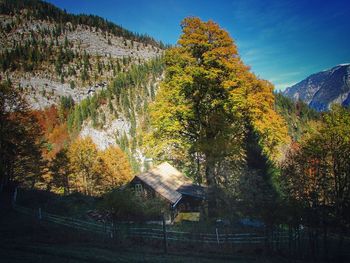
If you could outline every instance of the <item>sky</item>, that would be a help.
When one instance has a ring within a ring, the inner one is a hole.
[[[189,16],[196,16],[205,21],[212,20],[228,31],[238,47],[240,55],[245,64],[249,65],[254,73],[261,78],[271,81],[275,86],[276,90],[282,90],[302,80],[311,74],[330,68],[339,64],[350,63],[350,0],[211,0],[73,0],[46,0],[71,13],[81,13],[98,15],[134,32],[145,33],[168,44],[175,44],[181,34],[180,24],[182,19]]]

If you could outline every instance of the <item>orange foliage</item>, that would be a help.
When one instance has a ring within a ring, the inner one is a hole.
[[[44,156],[49,160],[54,158],[59,151],[63,148],[69,137],[68,131],[66,123],[60,123],[59,113],[56,107],[54,105],[50,107],[43,110],[32,111],[32,115],[37,119],[40,126],[44,134],[45,140],[47,141],[48,147],[44,151]]]
[[[37,110],[32,112],[32,113],[37,119],[39,124],[42,128],[46,135],[52,131],[55,126],[59,124],[59,120],[58,111],[56,107],[54,106],[52,106],[43,110]]]
[[[50,159],[51,159],[56,156],[56,155],[65,145],[69,138],[68,129],[67,130],[67,125],[65,122],[64,124],[60,124],[60,125],[55,127],[51,133],[49,134],[47,138],[50,143],[54,145],[54,148],[49,152],[47,157]]]

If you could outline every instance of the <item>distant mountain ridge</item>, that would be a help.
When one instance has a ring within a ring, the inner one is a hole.
[[[286,89],[283,93],[286,96],[294,100],[301,100],[308,104],[312,108],[318,111],[325,111],[329,109],[332,104],[337,103],[346,106],[350,106],[350,63],[338,65],[330,69],[313,74],[300,82]]]

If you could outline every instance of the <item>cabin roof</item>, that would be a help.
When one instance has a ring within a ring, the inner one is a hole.
[[[165,162],[157,166],[146,172],[136,176],[136,177],[173,204],[177,203],[181,199],[182,195],[186,195],[194,197],[203,199],[205,196],[205,188],[202,186],[193,184],[193,182],[183,174],[175,168],[168,163]]]

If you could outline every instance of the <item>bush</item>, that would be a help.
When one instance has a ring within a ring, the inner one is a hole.
[[[136,193],[129,188],[123,188],[114,190],[106,194],[103,198],[101,208],[104,210],[108,210],[111,214],[113,221],[136,221],[155,220],[159,220],[162,214],[166,209],[166,205],[164,201],[158,198],[144,198],[135,194]]]

